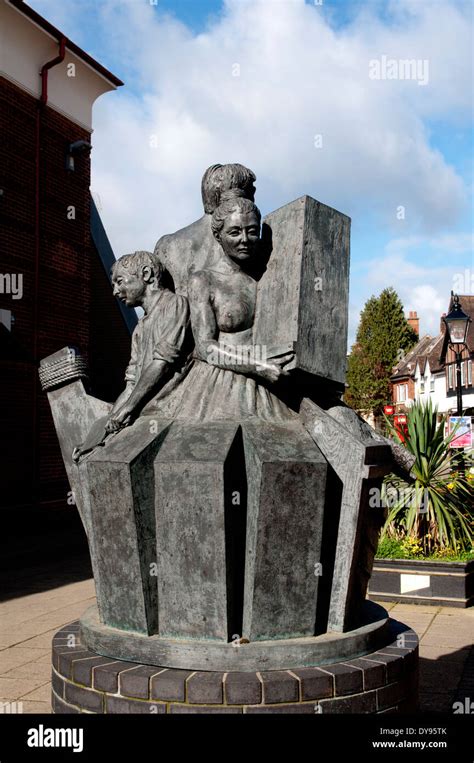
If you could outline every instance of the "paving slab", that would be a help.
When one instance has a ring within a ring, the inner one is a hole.
[[[0,694],[8,700],[18,700],[24,695],[32,691],[45,683],[43,677],[36,677],[6,678],[2,676],[0,679]]]
[[[46,701],[30,701],[22,700],[23,706],[23,714],[50,714],[52,713],[50,700]]]
[[[11,647],[0,652],[0,675],[2,675],[13,669],[39,659],[48,655],[50,658],[51,649],[44,648],[46,649],[30,647],[28,652],[18,647]]]
[[[25,694],[20,697],[21,701],[28,701],[43,702],[46,704],[50,703],[51,699],[51,683],[50,678],[43,684],[32,691]]]
[[[27,678],[31,677],[38,678],[42,678],[45,682],[51,679],[51,667],[45,662],[32,661],[24,665],[15,668],[1,675],[2,678]]]

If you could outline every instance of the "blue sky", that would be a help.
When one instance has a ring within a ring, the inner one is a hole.
[[[183,226],[200,215],[199,181],[204,168],[214,162],[241,161],[257,171],[257,202],[264,213],[305,193],[352,216],[350,339],[354,339],[359,314],[366,299],[388,286],[395,286],[407,310],[419,311],[422,333],[437,333],[440,313],[446,309],[451,288],[473,293],[472,203],[473,137],[472,112],[472,2],[460,0],[323,0],[322,5],[309,0],[141,0],[32,0],[28,3],[124,80],[126,87],[101,97],[94,106],[93,187],[116,257],[132,249],[151,248],[159,236]],[[370,61],[382,62],[382,56],[396,62],[407,59],[419,61],[418,74],[407,80],[369,77]]]

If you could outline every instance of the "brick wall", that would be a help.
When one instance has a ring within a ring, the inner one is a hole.
[[[11,334],[0,325],[0,466],[2,477],[0,505],[36,504],[40,501],[66,501],[68,486],[46,397],[39,388],[36,371],[39,360],[66,345],[76,346],[89,362],[97,396],[112,400],[118,393],[129,353],[130,337],[110,288],[100,259],[90,239],[90,161],[87,155],[75,156],[75,172],[67,172],[65,163],[68,144],[77,140],[91,141],[88,132],[48,107],[42,108],[40,116],[39,206],[40,222],[38,283],[35,279],[36,136],[38,101],[5,79],[0,78],[0,190],[0,274],[21,274],[23,278],[23,298],[15,300],[11,294],[0,293],[0,309],[12,310],[15,322]]]

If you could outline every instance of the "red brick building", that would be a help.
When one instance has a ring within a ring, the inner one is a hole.
[[[16,528],[45,519],[52,510],[71,510],[67,503],[68,486],[46,397],[40,390],[37,371],[39,360],[66,345],[76,346],[89,362],[92,392],[103,399],[114,400],[123,385],[123,373],[129,354],[131,332],[137,319],[132,310],[127,313],[111,293],[108,271],[114,258],[90,195],[90,155],[92,106],[97,97],[123,83],[20,0],[0,0],[0,27],[3,33],[0,69],[0,329],[0,459],[1,480],[0,503],[2,525]]]
[[[393,387],[393,401],[397,413],[404,413],[415,400],[426,402],[430,399],[433,404],[437,406],[440,414],[457,414],[456,377],[456,355],[449,346],[443,314],[440,319],[440,333],[434,337],[426,335],[403,357],[394,369],[391,379]],[[464,414],[473,416],[474,410],[474,384],[473,371],[474,349],[474,320],[471,321],[467,336],[467,345],[463,350],[461,357],[461,381]],[[459,295],[462,308],[467,315],[474,319],[474,295]],[[448,312],[452,309],[453,301],[451,296],[448,307]]]

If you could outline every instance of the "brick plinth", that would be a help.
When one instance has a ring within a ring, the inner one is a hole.
[[[155,714],[178,713],[363,713],[412,712],[417,709],[418,691],[418,639],[414,631],[407,629],[400,631],[400,623],[392,624],[393,643],[371,654],[322,667],[304,667],[294,670],[225,673],[170,669],[121,661],[101,656],[86,649],[81,643],[79,622],[75,622],[62,628],[53,638],[52,704],[54,714],[84,712],[100,714],[141,713]]]

